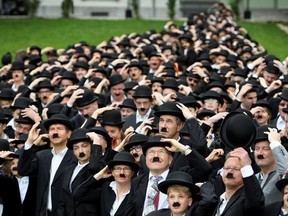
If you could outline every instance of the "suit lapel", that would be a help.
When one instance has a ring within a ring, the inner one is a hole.
[[[86,177],[85,172],[87,172],[88,168],[88,163],[86,166],[82,168],[78,174],[77,174],[72,183],[72,191],[74,191],[76,187],[77,187],[85,180],[86,180],[87,175]],[[71,176],[72,178],[72,173]]]
[[[240,189],[238,189],[228,202],[222,214],[220,215],[224,215],[226,212],[227,211],[228,211],[231,206],[233,206],[234,203],[240,198],[241,194],[244,189],[242,186]]]

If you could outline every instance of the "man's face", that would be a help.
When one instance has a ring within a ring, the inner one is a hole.
[[[159,82],[154,82],[151,87],[151,89],[153,93],[156,92],[162,93],[162,84]]]
[[[20,123],[16,123],[15,138],[19,138],[19,135],[24,134],[28,134],[32,127],[32,124],[26,124]]]
[[[171,138],[178,139],[180,130],[183,128],[183,123],[178,120],[176,116],[168,115],[161,115],[159,119],[159,134],[164,136],[168,138]]]
[[[250,110],[253,104],[255,104],[257,101],[257,93],[255,92],[250,92],[248,93],[242,98],[242,102],[245,108],[246,109]]]
[[[3,99],[0,99],[0,105],[2,109],[9,108],[10,108],[10,107],[12,103],[12,101]]]
[[[182,186],[175,186],[173,185],[169,187],[167,191],[167,196],[169,208],[170,208],[173,215],[185,215],[185,214],[190,206],[191,206],[193,201],[187,190],[189,188]]]
[[[262,169],[263,168],[269,168],[275,164],[275,159],[272,151],[270,147],[269,141],[259,141],[261,142],[257,142],[255,145],[254,155],[256,164]]]
[[[111,138],[117,140],[121,139],[121,133],[122,133],[120,128],[116,126],[105,125],[104,127],[107,132]]]
[[[138,67],[131,67],[129,70],[129,76],[133,79],[131,80],[140,81],[141,76],[142,72]]]
[[[263,77],[265,80],[268,86],[273,82],[273,81],[278,79],[278,76],[276,74],[270,73],[266,71],[263,72]]]
[[[199,79],[192,77],[187,77],[186,80],[191,89],[194,90],[196,89],[199,83]]]
[[[131,168],[130,166],[124,165],[115,165],[112,170],[112,175],[117,183],[126,184],[130,183],[134,173]]]
[[[120,83],[116,85],[111,87],[110,92],[111,92],[111,96],[112,96],[114,100],[119,101],[121,101],[124,97],[124,93],[125,95],[124,89],[125,87],[123,83]]]
[[[133,114],[134,112],[134,110],[130,108],[124,107],[122,107],[120,111],[121,111],[122,118],[124,118],[128,116]]]
[[[288,101],[282,100],[281,100],[278,107],[279,113],[282,119],[285,120],[285,118],[287,114],[288,113],[284,113],[283,110],[284,108],[288,108]]]
[[[283,202],[284,206],[288,206],[288,185],[286,185],[283,190]]]
[[[267,109],[268,108],[262,107],[261,107],[259,111],[256,112],[254,116],[255,116],[255,119],[259,125],[264,125],[268,124],[269,118],[270,120],[270,115]]]
[[[62,79],[61,82],[61,87],[63,88],[67,88],[69,86],[74,85],[73,81],[71,80],[66,79]]]
[[[141,115],[145,115],[148,111],[150,108],[152,104],[151,100],[148,98],[135,98],[134,102],[135,102],[136,107],[138,111]]]
[[[216,56],[215,60],[215,64],[219,65],[225,62],[226,61],[226,57],[221,55],[217,56]]]
[[[77,66],[74,70],[75,73],[77,78],[79,79],[77,80],[80,80],[86,75],[87,71],[86,69],[78,67]]]
[[[47,88],[43,88],[39,90],[38,96],[41,102],[41,103],[46,104],[48,103],[49,96],[54,92],[50,90],[52,89]]]
[[[161,61],[159,57],[157,56],[153,56],[149,59],[148,63],[151,69],[156,70],[157,70],[160,65],[161,65]]]
[[[129,150],[130,153],[134,158],[137,164],[138,163],[140,162],[140,158],[143,153],[142,148],[142,146],[140,145],[134,145],[136,146],[132,146]]]
[[[11,165],[10,170],[13,175],[14,176],[18,176],[18,171],[17,166],[18,168],[18,163],[19,159],[18,158],[14,158],[11,163]]]
[[[220,105],[217,99],[212,98],[208,98],[204,100],[204,108],[207,109],[211,110],[215,112],[218,112],[218,110],[220,106]]]
[[[170,163],[171,165],[172,160],[172,156],[170,152],[165,148],[163,147],[150,147],[146,152],[146,164],[148,168],[152,173],[156,173],[160,174],[168,170]]]
[[[58,145],[65,144],[65,146],[68,139],[69,139],[71,135],[71,131],[67,129],[65,125],[61,124],[52,124],[51,126],[50,124],[49,130],[48,130],[50,142],[54,145]]]
[[[86,118],[91,117],[89,116],[93,116],[92,115],[98,107],[98,103],[99,102],[95,101],[92,103],[82,107],[78,107],[78,111]]]
[[[242,168],[241,164],[238,158],[236,157],[229,157],[225,162],[223,169],[224,169],[222,177],[222,179],[227,189],[236,189],[242,186],[243,185],[243,181],[242,176],[240,169]]]
[[[24,79],[24,72],[21,70],[14,70],[12,73],[12,78],[14,81],[15,82],[22,82]]]
[[[76,157],[78,160],[80,164],[84,164],[88,162],[91,154],[91,144],[87,141],[81,141],[74,144],[73,145],[73,152]]]

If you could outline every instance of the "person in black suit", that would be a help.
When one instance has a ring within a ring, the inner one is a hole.
[[[133,177],[138,171],[138,166],[135,162],[135,158],[127,152],[119,152],[114,156],[113,160],[109,162],[107,166],[93,176],[92,176],[80,185],[73,194],[76,200],[78,200],[82,202],[101,203],[101,214],[99,210],[97,215],[106,216],[114,215],[112,216],[121,216],[125,215],[126,203],[128,199],[131,186],[131,181]],[[107,181],[107,178],[111,177],[112,175],[115,181]]]
[[[158,179],[158,184],[164,181],[169,173],[174,171],[171,168],[173,158],[173,154],[179,153],[183,154],[186,159],[187,157],[188,164],[191,168],[188,170],[193,179],[204,181],[203,175],[204,177],[211,172],[212,168],[207,162],[196,150],[192,150],[189,146],[185,146],[174,139],[168,139],[161,135],[155,135],[154,137],[150,137],[148,141],[142,148],[143,153],[146,159],[146,164],[149,170],[149,172],[139,176],[133,179],[129,199],[127,203],[125,215],[128,216],[142,215],[146,215],[155,210],[163,209],[164,208],[168,208],[167,196],[163,193],[159,193],[158,204],[153,206],[149,203],[150,191],[152,187],[154,182],[154,178]]]
[[[240,147],[235,149],[227,154],[225,163],[223,168],[222,179],[224,183],[225,187],[225,192],[220,196],[217,207],[213,215],[218,216],[232,216],[236,215],[243,216],[254,216],[263,214],[264,202],[264,195],[255,175],[251,165],[251,160],[247,152],[244,148]]]
[[[97,205],[94,203],[85,203],[76,201],[73,197],[73,193],[77,187],[92,175],[89,169],[89,161],[92,154],[92,143],[100,144],[100,140],[95,132],[89,133],[89,129],[79,128],[72,132],[71,138],[68,140],[67,147],[71,150],[73,150],[74,155],[78,160],[78,164],[73,164],[67,167],[64,173],[62,190],[61,191],[61,196],[58,207],[57,212],[57,216],[62,216],[97,215]]]
[[[264,213],[263,215],[266,216],[280,216],[278,215],[284,216],[288,214],[288,175],[287,171],[285,172],[284,173],[282,179],[281,179],[276,182],[276,186],[278,190],[282,193],[282,201],[275,202],[265,206]]]
[[[35,216],[36,189],[36,180],[35,176],[20,176],[18,173],[17,168],[19,157],[19,152],[15,153],[8,151],[0,151],[0,164],[5,160],[10,160],[11,162],[10,171],[11,175],[9,176],[4,175],[0,175],[0,195],[3,201],[3,212],[2,216],[11,216],[9,215],[18,216],[16,215],[23,216]]]
[[[134,95],[133,96],[134,100],[137,110],[135,113],[125,118],[125,122],[123,126],[124,130],[131,126],[135,129],[136,129],[138,124],[152,117],[154,112],[152,109],[152,91],[150,87],[148,86],[143,85],[138,87],[137,88]]]
[[[206,182],[202,184],[200,188],[193,183],[191,176],[187,173],[180,171],[176,171],[171,173],[170,173],[165,181],[159,184],[159,190],[163,193],[167,194],[169,206],[169,209],[163,209],[152,212],[147,216],[171,216],[169,215],[178,216],[184,216],[182,215],[190,216],[195,215],[199,216],[203,216],[212,215],[213,211],[217,204],[217,197],[210,182]],[[195,200],[196,199],[200,189],[200,196],[202,197],[200,201]]]
[[[63,173],[66,167],[77,162],[72,151],[67,148],[66,144],[71,135],[73,129],[73,125],[69,118],[62,114],[55,114],[48,120],[44,121],[44,125],[49,134],[49,138],[50,142],[53,147],[52,149],[47,149],[36,152],[37,147],[41,145],[42,139],[46,135],[39,135],[41,129],[38,129],[39,123],[35,123],[29,133],[27,141],[25,143],[23,152],[20,156],[18,167],[19,175],[26,176],[34,174],[37,175],[37,189],[36,216],[56,216],[59,199],[59,191],[61,191],[63,180]]]

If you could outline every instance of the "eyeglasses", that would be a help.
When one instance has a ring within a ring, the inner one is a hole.
[[[209,98],[210,99],[206,99],[205,98],[204,103],[209,103],[209,102],[213,103],[214,102],[218,102],[217,99]]]
[[[223,167],[224,170],[231,170],[236,171],[240,171],[240,168],[234,167]]]
[[[155,151],[157,150],[149,150],[147,151],[147,155],[153,156],[152,155],[154,156],[157,152],[157,155],[162,156],[163,156],[169,153],[165,150],[163,149],[159,150]]]
[[[131,147],[129,151],[132,152],[130,151],[136,150],[134,151],[139,152],[142,148],[142,146],[140,145],[135,146]]]
[[[112,169],[114,170],[113,171],[117,172],[121,172],[123,169],[123,172],[126,172],[131,171],[131,168],[127,167],[116,167]]]

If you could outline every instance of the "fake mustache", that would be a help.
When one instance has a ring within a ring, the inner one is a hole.
[[[45,100],[49,98],[46,96],[44,96],[43,99],[45,99]]]
[[[171,205],[174,207],[179,207],[181,204],[179,202],[175,202]]]
[[[140,108],[140,111],[144,112],[145,110],[145,108]]]
[[[54,134],[53,133],[52,138],[59,138],[59,135],[58,134]]]
[[[17,167],[12,167],[11,170],[13,171],[17,171]]]
[[[261,160],[265,158],[264,157],[263,155],[258,155],[257,158]]]
[[[79,155],[80,159],[81,158],[85,157],[85,153],[84,152],[80,152]]]
[[[234,178],[233,173],[227,173],[226,178],[231,179],[233,179]]]
[[[118,177],[125,178],[126,178],[126,175],[122,173],[118,175],[120,176]]]
[[[139,156],[139,154],[135,153],[134,153],[131,155],[135,158],[138,158]]]
[[[161,132],[167,132],[167,128],[161,128]]]
[[[258,119],[262,119],[264,117],[261,115],[257,115],[256,118]]]
[[[159,162],[160,160],[160,158],[158,157],[154,157],[153,160],[153,162]]]

